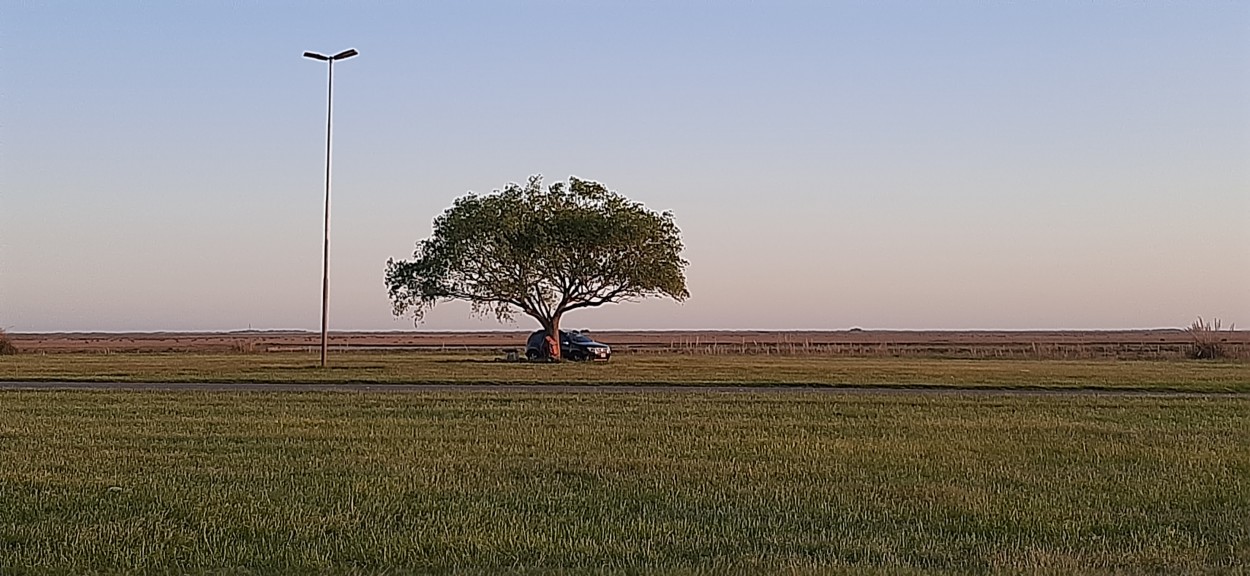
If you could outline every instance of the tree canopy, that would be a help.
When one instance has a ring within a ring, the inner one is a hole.
[[[680,257],[683,246],[672,212],[657,213],[593,181],[574,178],[544,187],[541,175],[535,175],[524,185],[513,183],[488,195],[469,194],[459,198],[433,222],[433,235],[417,243],[413,260],[387,260],[386,281],[396,316],[411,313],[417,323],[437,303],[460,299],[470,302],[476,314],[494,315],[499,321],[512,320],[517,311],[535,318],[549,334],[555,335],[565,312],[651,297],[667,297],[681,302],[689,297],[683,272],[688,263]]]

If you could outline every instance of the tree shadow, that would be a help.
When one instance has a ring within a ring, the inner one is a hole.
[[[443,359],[435,360],[434,363],[445,364],[515,364],[519,365],[532,364],[545,364],[549,362],[541,361],[532,361],[524,359],[510,360],[503,358],[482,359],[478,358],[458,358],[456,359]]]

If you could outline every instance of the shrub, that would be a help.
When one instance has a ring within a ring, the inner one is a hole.
[[[1185,329],[1193,339],[1190,351],[1190,357],[1196,359],[1217,359],[1227,357],[1228,351],[1223,342],[1224,338],[1221,332],[1221,321],[1217,318],[1212,321],[1205,321],[1200,317]],[[1232,332],[1236,327],[1231,324],[1227,332]]]
[[[16,347],[9,339],[3,329],[0,329],[0,355],[12,355],[17,353],[18,351]]]

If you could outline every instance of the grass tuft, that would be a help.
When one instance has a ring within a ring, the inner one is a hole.
[[[1225,343],[1225,333],[1230,333],[1235,329],[1235,325],[1231,325],[1227,331],[1221,331],[1221,320],[1216,318],[1211,321],[1204,321],[1202,317],[1198,317],[1186,330],[1193,339],[1190,350],[1190,357],[1194,359],[1220,359],[1230,357],[1229,351]]]

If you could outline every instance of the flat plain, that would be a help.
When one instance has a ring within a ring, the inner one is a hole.
[[[489,346],[356,347],[332,352],[327,370],[306,347],[158,352],[160,343],[128,353],[64,347],[0,358],[0,382],[209,382],[230,385],[371,384],[375,391],[254,391],[0,390],[0,573],[815,573],[844,572],[1245,573],[1250,554],[1250,362],[1123,358],[1124,341],[1103,343],[1113,355],[1057,359],[1018,358],[965,342],[976,358],[844,354],[845,350],[777,342],[736,355],[709,349],[693,347],[627,349],[608,364],[503,362]],[[402,393],[385,391],[397,384],[450,385],[455,391],[417,386]],[[542,393],[542,385],[566,386],[560,394]],[[860,388],[889,389],[891,394],[858,394]]]
[[[1095,396],[720,394],[696,391],[596,394],[467,393],[0,392],[0,569],[0,573],[372,573],[405,572],[532,573],[689,573],[964,572],[1143,573],[1242,572],[1250,560],[1250,399]]]
[[[811,353],[856,357],[937,357],[971,359],[993,358],[1030,359],[1184,359],[1194,337],[1183,329],[1101,331],[901,331],[852,329],[815,331],[595,331],[593,337],[627,352],[645,352],[738,355],[742,354]],[[300,331],[241,331],[237,332],[59,333],[18,333],[9,335],[18,347],[30,353],[91,352],[278,352],[313,351],[320,345],[320,334]],[[443,332],[413,330],[380,332],[330,332],[331,348],[338,351],[387,350],[462,351],[486,351],[520,347],[525,341],[528,331]],[[1250,359],[1250,331],[1225,330],[1215,335],[1233,358]]]
[[[1188,392],[1250,392],[1250,363],[1238,361],[1076,360],[1045,360],[906,358],[855,358],[815,355],[751,355],[621,354],[606,363],[511,363],[485,353],[387,352],[332,353],[328,370],[319,368],[316,353],[231,353],[23,354],[0,359],[0,381],[51,381],[429,384],[492,385],[561,384],[649,386],[806,386],[835,387],[988,388],[1071,390],[1140,390]]]

